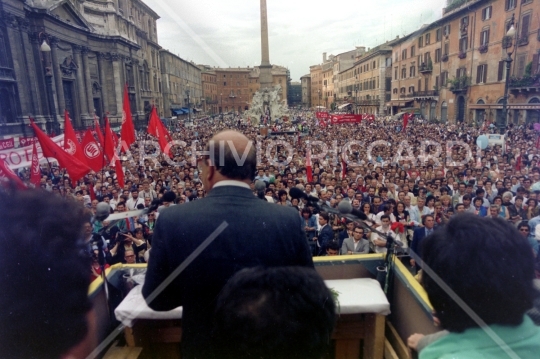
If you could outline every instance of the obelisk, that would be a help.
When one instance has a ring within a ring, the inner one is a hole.
[[[259,77],[260,87],[260,91],[273,86],[273,80],[271,71],[272,67],[269,60],[269,49],[268,30],[267,9],[266,0],[260,0],[261,26],[261,49],[262,59],[260,67],[260,73]]]

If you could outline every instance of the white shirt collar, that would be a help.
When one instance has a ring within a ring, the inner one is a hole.
[[[244,182],[239,181],[235,180],[224,180],[216,183],[213,187],[214,188],[226,186],[231,186],[242,187],[248,189],[250,189],[250,186]]]

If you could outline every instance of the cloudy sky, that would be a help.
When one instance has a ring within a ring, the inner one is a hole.
[[[307,0],[267,0],[270,50],[270,62],[290,69],[292,80],[299,81],[300,77],[309,73],[309,66],[322,62],[322,53],[335,54],[351,50],[356,46],[374,47],[383,42],[414,31],[422,25],[440,18],[446,0],[337,0],[331,1]],[[254,0],[142,0],[162,17],[158,22],[158,36],[160,45],[183,58],[196,63],[222,67],[255,66],[261,63],[260,42],[260,1]]]

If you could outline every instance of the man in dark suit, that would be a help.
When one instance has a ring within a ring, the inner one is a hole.
[[[424,238],[433,233],[433,228],[435,223],[433,215],[425,215],[422,219],[422,223],[424,227],[419,228],[413,231],[413,237],[411,245],[411,250],[416,254],[416,258],[422,259],[422,242]],[[415,259],[411,258],[410,262],[411,266],[415,266],[417,271],[421,268],[415,260]]]
[[[319,215],[319,220],[320,228],[317,236],[312,239],[317,242],[317,247],[319,248],[318,255],[320,256],[325,254],[327,245],[330,242],[334,239],[334,233],[331,226],[328,225],[329,219],[329,215],[325,212],[321,212]]]
[[[254,145],[242,134],[232,131],[225,131],[215,136],[209,143],[209,149],[198,164],[200,176],[205,188],[209,193],[205,198],[185,204],[168,208],[162,212],[154,230],[151,253],[145,282],[142,293],[145,299],[174,271],[221,225],[226,223],[226,228],[148,305],[155,310],[164,312],[183,305],[182,330],[182,358],[213,358],[213,340],[211,331],[216,300],[222,288],[235,273],[246,267],[302,266],[314,267],[300,217],[291,207],[279,206],[257,199],[249,187],[256,169],[256,155]]]

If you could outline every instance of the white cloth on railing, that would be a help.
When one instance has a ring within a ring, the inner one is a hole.
[[[357,279],[334,280],[325,280],[327,287],[338,293],[339,309],[339,314],[349,314],[372,313],[386,315],[390,314],[390,305],[378,281],[367,278],[355,278]],[[115,310],[116,319],[126,326],[131,327],[136,319],[150,319],[159,320],[182,319],[182,307],[175,308],[174,310],[163,312],[157,312],[148,307],[141,293],[142,286],[137,284],[129,293],[126,297]]]

